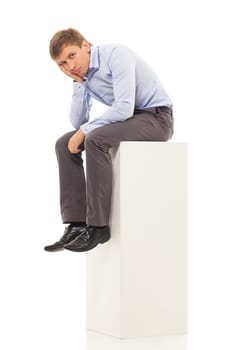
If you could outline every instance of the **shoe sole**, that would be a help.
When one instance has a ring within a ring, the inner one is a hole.
[[[45,251],[50,252],[56,252],[64,250],[64,246],[60,248],[54,248],[56,249],[50,248],[52,249],[48,248],[44,248]]]

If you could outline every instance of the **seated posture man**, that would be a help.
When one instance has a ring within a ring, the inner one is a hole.
[[[110,239],[109,217],[110,213],[112,182],[112,167],[109,149],[114,146],[118,146],[121,141],[167,141],[173,136],[173,127],[172,103],[164,87],[151,67],[132,50],[124,46],[116,44],[93,46],[75,29],[59,30],[50,41],[50,55],[64,74],[73,80],[73,94],[70,113],[70,120],[75,129],[61,137],[56,144],[56,152],[59,166],[60,184],[60,199],[62,222],[68,224],[63,235],[56,243],[43,248],[47,251],[56,251],[64,248],[69,250],[81,252],[89,250]],[[103,114],[90,120],[89,114],[93,98],[110,107]],[[86,178],[84,174],[82,155],[84,149],[86,153]],[[137,164],[140,168],[140,158]]]

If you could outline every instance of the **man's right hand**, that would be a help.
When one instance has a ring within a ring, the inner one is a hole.
[[[79,76],[76,74],[72,74],[67,70],[66,69],[64,66],[59,66],[59,67],[64,74],[71,78],[75,81],[81,83],[83,83],[83,78]]]

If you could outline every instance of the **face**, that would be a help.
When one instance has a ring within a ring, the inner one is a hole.
[[[60,54],[55,60],[59,67],[65,74],[75,76],[82,78],[86,75],[87,72],[89,67],[90,57],[90,44],[84,40],[81,47],[80,47],[76,45],[68,45],[64,47]]]

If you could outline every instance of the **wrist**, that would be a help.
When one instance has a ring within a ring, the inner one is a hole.
[[[75,135],[77,138],[78,139],[83,141],[85,137],[85,135],[80,128],[75,134]]]
[[[80,130],[79,128],[78,132],[81,136],[85,136],[81,128]]]

